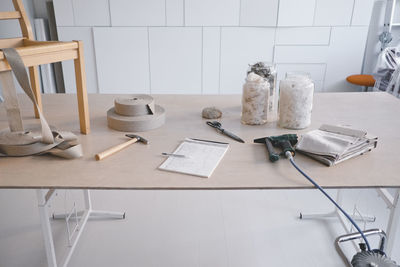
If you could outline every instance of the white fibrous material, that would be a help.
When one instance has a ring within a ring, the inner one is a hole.
[[[270,89],[269,100],[268,109],[267,120],[268,122],[272,122],[277,121],[278,117],[278,108],[279,96],[277,88],[274,81],[274,85],[272,87],[270,84]]]
[[[269,82],[270,90],[269,89],[268,111],[264,115],[264,119],[268,122],[272,122],[277,120],[278,116],[278,91],[276,87],[276,72],[275,67],[272,63],[262,62],[258,62],[249,66],[248,73],[252,73],[256,74],[260,76]]]
[[[314,88],[314,84],[311,79],[306,76],[297,75],[289,77],[284,80],[280,81],[280,85],[279,120],[279,124],[281,127],[293,129],[301,129],[305,128],[309,126],[311,122],[311,115],[312,109]]]
[[[268,81],[262,77],[254,73],[249,73],[247,76],[246,81],[243,87],[242,108],[242,116],[241,120],[243,124],[258,125],[263,124],[267,122],[268,104],[270,85]]]

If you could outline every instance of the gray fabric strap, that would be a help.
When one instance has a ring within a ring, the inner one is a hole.
[[[26,71],[25,66],[22,60],[17,51],[13,48],[5,48],[1,50],[3,51],[4,55],[12,69],[17,80],[24,91],[35,105],[37,109],[39,114],[42,131],[42,143],[53,144],[54,140],[52,133],[49,126],[42,113],[38,106],[36,99],[31,88],[27,72]]]
[[[11,71],[1,72],[0,76],[3,86],[5,105],[7,112],[8,119],[11,132],[7,130],[0,131],[0,154],[7,156],[23,156],[47,153],[68,159],[81,157],[83,152],[80,144],[77,144],[77,138],[74,134],[67,132],[52,131],[38,106],[35,96],[32,91],[24,63],[18,53],[14,48],[6,48],[2,50],[14,74],[22,88],[37,108],[39,115],[41,127],[41,131],[31,130],[23,131],[22,121],[15,88]]]
[[[0,73],[0,79],[2,83],[4,102],[7,114],[9,126],[12,132],[19,131],[23,131],[23,127],[22,120],[21,116],[14,83],[12,73],[11,71],[4,71]]]

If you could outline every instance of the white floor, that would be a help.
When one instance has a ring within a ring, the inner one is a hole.
[[[253,190],[251,191],[91,191],[94,208],[99,209],[127,211],[126,220],[93,220],[89,221],[69,265],[74,266],[138,266],[142,267],[153,266],[190,267],[217,266],[235,267],[276,266],[345,266],[334,248],[334,239],[344,232],[336,220],[298,220],[298,212],[325,212],[331,209],[330,203],[316,190],[289,190],[263,191]],[[0,190],[0,266],[46,266],[46,261],[36,201],[36,190]],[[378,216],[376,223],[368,224],[367,228],[384,228],[388,213],[382,200],[378,198],[374,190],[347,190],[344,195],[346,208],[352,212],[355,203],[361,212]],[[62,212],[70,209],[71,203],[75,200],[78,206],[82,205],[81,191],[70,191],[60,190],[52,207],[53,211]],[[65,242],[66,230],[62,221],[53,221],[52,225],[57,248],[57,255],[62,255]],[[392,258],[400,264],[400,232],[399,230]],[[353,247],[345,245],[349,255],[353,254]],[[335,194],[336,190],[330,190],[330,194]]]

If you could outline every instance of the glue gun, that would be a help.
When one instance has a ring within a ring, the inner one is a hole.
[[[297,143],[298,139],[298,138],[296,134],[283,134],[285,135],[275,136],[266,137],[255,139],[254,138],[254,143],[261,143],[265,144],[269,154],[269,160],[272,162],[279,160],[280,156],[284,156],[286,152],[290,152],[294,157],[295,153],[295,149],[292,147]],[[273,147],[277,147],[281,148],[282,152],[278,154]]]

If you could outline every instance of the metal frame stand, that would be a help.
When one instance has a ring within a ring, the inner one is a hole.
[[[330,218],[337,218],[337,216],[341,216],[338,218],[341,219],[342,215],[339,210],[335,207],[336,208],[332,211],[328,213],[320,214],[304,214],[300,212],[299,218],[302,219],[311,219]],[[375,222],[376,218],[375,216],[369,216],[351,215],[352,219],[359,221]],[[341,189],[338,189],[335,202],[336,201],[340,206],[342,203],[342,193]],[[346,220],[341,221],[343,224]]]
[[[57,261],[50,221],[49,210],[50,202],[54,196],[56,191],[55,189],[37,189],[38,206],[44,240],[48,266],[53,267],[61,266],[66,267],[70,259],[80,237],[89,218],[102,218],[125,219],[125,213],[121,212],[101,211],[93,210],[89,190],[83,190],[85,206],[85,210],[69,214],[52,215],[54,219],[64,219],[68,222],[69,219],[74,218],[77,223],[71,234],[68,229],[69,242],[66,254],[58,265]],[[386,254],[390,257],[400,222],[400,189],[397,190],[393,197],[386,189],[376,189],[380,196],[386,203],[390,213],[386,230],[387,236]],[[336,208],[332,212],[324,214],[304,214],[300,213],[300,219],[339,218],[347,234],[350,234],[350,230],[345,226],[346,219]],[[354,216],[354,219],[373,222],[376,217],[364,216]],[[337,193],[337,202],[340,204],[342,200],[341,190],[339,189]],[[353,242],[357,249],[359,247]]]
[[[381,188],[376,188],[379,195],[385,202],[390,212],[386,230],[387,240],[386,253],[390,258],[393,247],[397,231],[398,231],[400,220],[400,189],[397,189],[394,197],[385,189]],[[334,218],[338,218],[340,221],[347,234],[351,234],[351,229],[348,229],[346,225],[347,220],[343,214],[336,208],[331,212],[322,214],[306,214],[300,213],[300,219],[317,219]],[[355,215],[351,217],[355,220],[360,220],[366,222],[375,222],[375,216],[363,216]],[[338,189],[337,194],[336,201],[340,206],[342,202],[342,190]],[[357,250],[359,249],[357,244],[354,241],[353,244]]]
[[[399,233],[400,215],[400,189],[397,189],[393,197],[386,189],[378,188],[377,191],[379,195],[385,202],[390,212],[386,230],[387,239],[386,252],[388,256],[391,256],[394,244],[395,238]]]
[[[67,224],[68,239],[69,239],[66,254],[58,264],[57,261],[50,221],[49,210],[50,202],[54,196],[56,191],[55,189],[38,189],[37,192],[38,206],[42,229],[48,265],[50,267],[67,266],[70,259],[80,237],[89,218],[102,218],[125,219],[125,213],[123,212],[99,211],[93,210],[89,190],[83,190],[84,196],[85,208],[83,211],[67,214],[53,215],[53,218],[58,219],[65,219],[67,223],[70,218],[74,218],[76,221],[76,226],[71,233]]]

